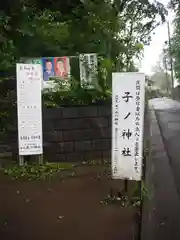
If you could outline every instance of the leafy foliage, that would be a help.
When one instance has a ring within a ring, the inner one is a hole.
[[[51,106],[89,104],[102,104],[110,101],[111,92],[106,90],[111,88],[111,81],[112,71],[138,71],[135,61],[142,57],[144,44],[149,44],[150,40],[150,34],[159,23],[165,20],[166,11],[163,5],[156,1],[152,4],[150,0],[116,0],[112,1],[104,0],[70,0],[66,1],[52,0],[7,0],[2,2],[0,9],[0,44],[1,48],[0,57],[0,64],[1,80],[5,76],[15,76],[15,63],[19,61],[21,57],[29,57],[33,58],[47,56],[75,56],[79,53],[97,53],[100,58],[98,81],[95,90],[87,90],[80,88],[77,75],[75,76],[76,82],[73,80],[71,92],[64,92],[59,87],[59,91],[46,93],[44,94],[45,106]],[[9,114],[5,109],[1,114],[1,118],[0,127],[2,131],[6,130],[6,126],[7,120],[11,122],[12,112],[9,106]],[[8,100],[7,92],[3,92],[0,98]],[[15,99],[12,103],[15,104]],[[9,103],[11,106],[11,99]]]
[[[85,105],[95,105],[110,104],[111,102],[111,91],[106,89],[107,88],[95,87],[94,89],[90,89],[82,88],[79,84],[79,82],[75,80],[71,80],[71,91],[65,90],[61,87],[60,80],[57,84],[55,91],[49,90],[45,91],[43,95],[43,101],[45,106],[48,107],[56,107],[63,106],[70,107],[76,105],[76,106]]]
[[[0,70],[6,72],[13,68],[15,63],[21,57],[59,56],[65,55],[74,56],[79,52],[83,53],[91,52],[95,52],[111,61],[114,65],[116,70],[130,71],[134,69],[134,59],[141,56],[143,48],[143,44],[148,44],[150,40],[150,34],[159,23],[156,17],[159,16],[163,22],[166,12],[162,4],[156,2],[151,4],[149,0],[116,0],[112,1],[102,0],[80,0],[70,1],[30,0],[17,0],[16,3],[9,0],[3,2],[0,8],[0,42],[3,50],[0,54]]]
[[[171,0],[169,4],[170,8],[175,12],[174,27],[174,32],[171,41],[171,46],[170,53],[173,58],[173,64],[175,75],[178,81],[180,81],[180,2],[177,0]]]
[[[0,137],[5,137],[7,132],[13,130],[14,126],[14,121],[16,118],[16,110],[15,112],[16,105],[16,101],[15,92],[9,89],[8,83],[5,87],[5,85],[6,81],[1,81],[0,84],[0,97],[1,95],[0,102],[1,106],[0,117]]]

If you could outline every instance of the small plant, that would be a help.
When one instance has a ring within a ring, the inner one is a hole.
[[[12,179],[14,180],[17,179],[26,179],[30,180],[37,179],[41,179],[45,180],[46,179],[50,179],[58,173],[63,170],[72,170],[73,168],[74,167],[70,164],[64,163],[47,163],[43,165],[34,165],[36,164],[29,165],[25,164],[24,166],[13,165],[2,169],[0,170],[2,171]]]
[[[128,196],[124,189],[119,192],[115,195],[113,194],[113,190],[111,187],[110,192],[107,197],[105,197],[103,201],[99,202],[102,204],[120,204],[121,207],[127,207],[131,206],[136,207],[140,207],[141,204],[143,199],[147,199],[150,200],[150,197],[147,189],[145,186],[144,182],[142,180],[141,185],[141,189],[139,183],[137,184],[136,185],[134,190],[130,196]]]
[[[82,164],[83,165],[100,166],[105,166],[103,165],[107,166],[105,165],[110,166],[111,165],[111,161],[107,159],[108,160],[102,159],[104,160],[95,160],[83,161]]]
[[[150,200],[150,198],[151,200],[150,195],[146,186],[145,185],[144,180],[143,182],[142,180],[141,185],[140,187],[139,183],[137,183],[134,191],[133,192],[132,197],[136,198],[137,197],[141,198],[142,199],[146,199]]]

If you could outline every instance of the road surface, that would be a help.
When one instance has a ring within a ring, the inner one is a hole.
[[[167,98],[157,98],[149,101],[150,105],[152,105],[155,110],[155,114],[156,120],[151,119],[152,123],[154,121],[152,125],[152,169],[153,174],[152,179],[154,191],[154,195],[153,202],[154,212],[151,216],[153,220],[153,235],[148,239],[157,240],[169,240],[171,239],[176,240],[180,240],[180,103]],[[155,125],[158,125],[157,129]],[[160,134],[162,137],[160,140]]]
[[[165,147],[166,150],[168,155],[170,166],[171,164],[173,174],[177,188],[179,196],[180,196],[180,102],[174,101],[170,99],[166,98],[163,98],[159,99],[154,99],[152,102],[153,105],[156,113],[157,119],[159,124]]]

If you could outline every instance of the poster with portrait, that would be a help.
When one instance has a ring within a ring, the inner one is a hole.
[[[70,62],[68,57],[66,56],[62,56],[64,57],[54,57],[54,72],[55,74],[53,79],[55,80],[55,88],[57,86],[56,83],[60,83],[61,86],[65,89],[69,89],[70,85],[70,80],[69,82],[70,76]]]
[[[51,77],[54,77],[55,73],[54,72],[54,62],[52,57],[48,57],[50,58],[42,58],[43,75],[43,80],[46,82],[51,80]]]
[[[70,74],[70,69],[69,58],[65,56],[66,57],[56,57],[54,58],[55,74],[56,77],[66,80],[69,78]]]

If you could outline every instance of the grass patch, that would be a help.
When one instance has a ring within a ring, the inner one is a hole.
[[[20,166],[16,164],[11,165],[1,169],[1,172],[8,176],[13,180],[18,179],[26,179],[31,180],[35,179],[39,180],[44,179],[42,180],[50,179],[56,175],[61,171],[68,170],[73,170],[74,166],[72,164],[66,163],[46,163],[42,165],[32,164],[25,164],[24,166]]]
[[[109,160],[90,160],[88,161],[84,161],[83,160],[82,165],[86,165],[89,166],[87,165],[92,166],[111,166],[111,161]]]

